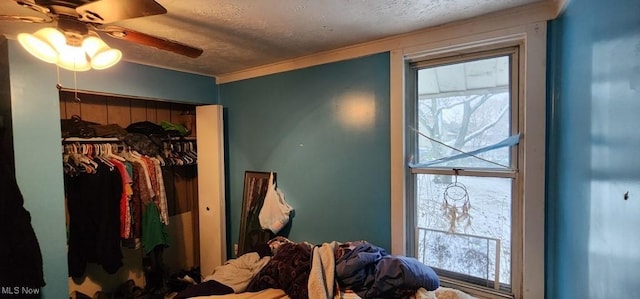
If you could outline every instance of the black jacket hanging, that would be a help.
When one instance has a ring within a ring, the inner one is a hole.
[[[43,276],[42,257],[38,241],[32,226],[30,214],[23,206],[24,200],[16,180],[13,164],[13,156],[7,153],[4,147],[0,145],[0,239],[2,244],[0,248],[0,286],[7,287],[30,287],[37,288],[45,285]]]
[[[75,176],[65,175],[67,202],[67,207],[69,215],[69,229],[68,252],[69,275],[73,278],[80,278],[84,276],[87,263],[95,263],[101,265],[108,274],[113,274],[123,265],[120,243],[120,197],[122,193],[122,179],[117,169],[111,169],[105,164],[99,166],[96,173],[92,174],[82,173]]]

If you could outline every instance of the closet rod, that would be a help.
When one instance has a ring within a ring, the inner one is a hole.
[[[83,94],[101,96],[116,97],[130,99],[152,101],[171,103],[181,104],[185,104],[197,106],[201,104],[196,104],[183,101],[179,101],[166,99],[146,97],[140,96],[128,95],[97,91],[85,90],[75,88],[71,88],[65,87],[57,83],[56,88],[60,91],[74,93],[79,93]]]

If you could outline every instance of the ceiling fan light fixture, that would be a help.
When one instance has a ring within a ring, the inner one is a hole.
[[[82,47],[90,58],[90,64],[93,69],[102,70],[110,67],[114,65],[119,62],[122,56],[122,52],[120,50],[111,48],[103,41],[99,37],[93,36],[89,36],[84,39],[82,43]]]
[[[203,53],[203,49],[187,45],[167,38],[159,37],[132,30],[113,24],[119,21],[156,15],[166,14],[168,10],[155,0],[139,0],[133,1],[121,0],[13,0],[18,4],[36,11],[44,15],[43,17],[0,15],[0,20],[20,21],[31,23],[52,23],[53,26],[42,28],[35,32],[23,33],[18,34],[18,41],[29,53],[41,60],[67,69],[78,70],[94,69],[99,70],[108,68],[119,62],[122,58],[123,53],[117,49],[113,49],[103,42],[97,32],[104,36],[109,36],[137,44],[171,52],[193,58],[197,58]],[[84,48],[84,55],[79,55],[77,48]]]
[[[62,32],[54,28],[46,27],[37,31],[33,34],[23,33],[18,34],[17,38],[20,44],[32,55],[48,63],[56,63],[58,58],[58,47],[64,43],[65,38]]]
[[[88,58],[83,48],[79,47],[69,46],[65,44],[65,45],[59,48],[59,52],[58,59],[56,63],[59,67],[72,71],[87,71],[91,69],[91,66]]]
[[[94,33],[82,38],[81,45],[70,45],[69,41],[63,32],[56,28],[48,27],[39,30],[32,34],[26,33],[20,33],[17,38],[20,44],[32,55],[46,62],[55,64],[62,68],[73,71],[87,71],[91,69],[101,70],[111,67],[120,61],[122,57],[122,53],[120,50],[111,48],[101,39]],[[72,44],[77,44],[77,41]]]

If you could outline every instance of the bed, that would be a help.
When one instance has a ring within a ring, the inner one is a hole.
[[[234,298],[313,298],[440,298],[455,298],[468,299],[473,297],[459,291],[441,287],[437,274],[428,266],[411,257],[390,255],[384,249],[365,241],[357,241],[341,243],[336,241],[316,245],[305,242],[297,243],[282,237],[278,237],[258,246],[251,251],[216,268],[212,274],[205,276],[201,284],[191,286],[172,297],[176,299],[193,298],[203,299]]]
[[[217,295],[193,297],[191,298],[200,299],[290,299],[282,289],[268,289],[257,292],[246,292],[237,294]],[[427,291],[422,288],[416,291],[416,294],[411,298],[420,299],[478,299],[458,290],[444,287],[440,287],[434,291]],[[343,295],[335,298],[342,298],[346,299],[353,298],[359,298],[352,295],[346,294],[341,294]]]

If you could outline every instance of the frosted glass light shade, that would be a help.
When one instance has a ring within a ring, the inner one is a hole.
[[[122,56],[122,52],[119,50],[110,48],[106,43],[99,38],[94,36],[90,36],[83,39],[82,47],[90,58],[90,64],[92,68],[99,70],[108,68],[114,65],[119,62]]]
[[[98,53],[92,58],[91,63],[91,67],[97,70],[100,70],[108,68],[114,65],[119,62],[122,56],[122,52],[117,49],[112,49],[110,48],[106,50]]]
[[[20,33],[17,37],[20,44],[32,55],[48,63],[56,63],[58,58],[58,51],[57,47],[65,43],[65,38],[62,32],[54,28],[46,27],[37,31],[33,34],[25,33]]]
[[[92,69],[85,51],[80,47],[76,47],[65,45],[59,48],[59,52],[58,59],[56,63],[59,67],[69,70],[74,71],[86,71]]]

